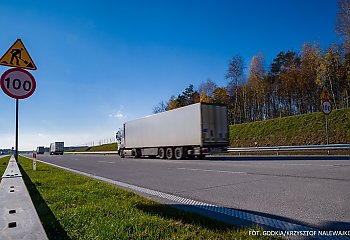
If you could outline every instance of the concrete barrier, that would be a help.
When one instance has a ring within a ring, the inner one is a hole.
[[[48,239],[28,192],[25,185],[20,171],[15,159],[12,155],[1,180],[0,187],[0,239],[3,240],[17,239],[40,240],[44,240]]]

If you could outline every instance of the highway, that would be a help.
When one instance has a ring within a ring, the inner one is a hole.
[[[277,219],[287,220],[309,226],[324,229],[350,230],[350,157],[291,157],[285,156],[275,157],[209,157],[204,160],[173,160],[121,158],[115,155],[77,155],[65,154],[61,156],[38,155],[39,160],[114,180],[195,200],[230,208],[251,212],[255,214]]]

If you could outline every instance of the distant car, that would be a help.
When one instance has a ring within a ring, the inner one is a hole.
[[[37,146],[36,153],[39,154],[44,154],[45,150],[44,146],[39,146],[38,148]]]

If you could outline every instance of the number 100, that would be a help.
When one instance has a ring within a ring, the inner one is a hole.
[[[25,91],[30,91],[32,86],[32,83],[31,82],[27,80],[23,82],[23,86],[22,83],[19,79],[14,79],[12,82],[12,88],[16,90],[19,90],[22,86]],[[11,87],[11,83],[10,78],[6,78],[5,80],[7,89],[9,89]]]

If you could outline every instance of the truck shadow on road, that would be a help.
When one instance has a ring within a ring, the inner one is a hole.
[[[24,169],[19,165],[20,170],[22,174],[22,177],[24,181],[33,203],[47,235],[48,239],[52,240],[53,239],[68,240],[70,239],[66,232],[60,224],[44,200],[34,184],[26,173]]]

